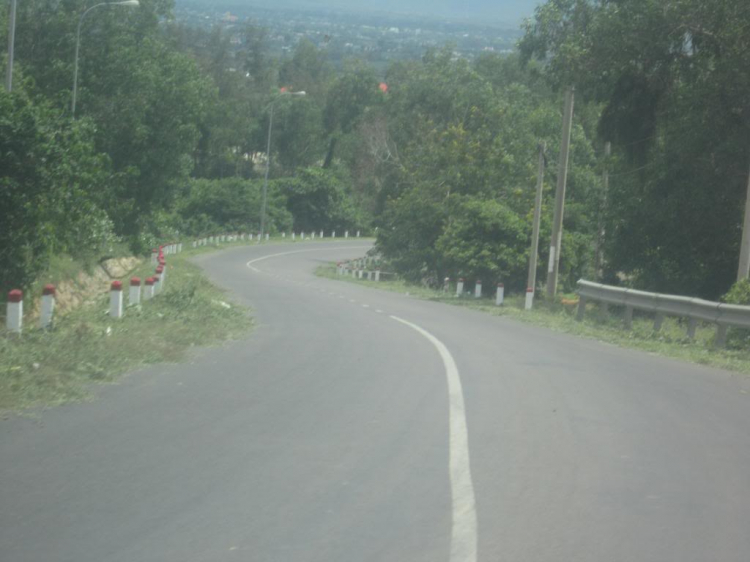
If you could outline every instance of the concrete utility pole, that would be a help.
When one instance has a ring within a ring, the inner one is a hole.
[[[738,275],[737,280],[747,279],[750,275],[750,174],[748,180],[743,228],[739,264]]]
[[[8,63],[6,77],[6,90],[11,93],[12,90],[14,55],[14,45],[16,21],[16,14],[17,0],[11,0],[10,11],[8,41]]]
[[[529,267],[527,282],[527,289],[536,290],[536,280],[538,253],[538,248],[541,214],[543,190],[545,165],[545,158],[546,144],[541,141],[538,146],[538,171],[534,212],[533,225],[532,240],[530,252]]]
[[[605,237],[604,216],[606,212],[608,203],[609,178],[608,161],[611,154],[611,142],[605,142],[605,164],[603,174],[603,193],[600,208],[598,214],[597,237],[595,253],[595,274],[599,280],[603,275],[603,248]]]
[[[558,278],[564,213],[564,206],[568,167],[574,103],[574,96],[575,88],[571,85],[566,93],[563,126],[563,130],[557,182],[553,228],[551,238],[547,285],[547,295],[551,300],[556,295]]]

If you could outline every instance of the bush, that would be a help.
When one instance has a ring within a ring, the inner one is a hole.
[[[750,305],[750,280],[744,278],[743,280],[736,282],[729,291],[720,299],[727,304]]]

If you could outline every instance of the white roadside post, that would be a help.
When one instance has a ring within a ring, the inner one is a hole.
[[[459,278],[457,285],[456,293],[456,297],[461,297],[463,293],[464,289],[464,280],[463,278]]]
[[[286,232],[282,232],[282,239],[286,239]]]
[[[139,305],[141,301],[141,279],[137,277],[130,278],[129,291],[129,302],[128,300],[130,306]]]
[[[320,236],[318,236],[322,239],[324,239],[324,232],[322,229],[320,232]]]
[[[154,287],[155,281],[153,277],[148,277],[145,281],[145,289],[143,297],[143,301],[148,301],[154,297]]]
[[[474,295],[476,299],[481,298],[482,294],[482,282],[481,280],[477,280],[475,287],[475,293]]]
[[[499,306],[503,305],[504,301],[504,286],[502,283],[498,283],[497,287],[496,300],[496,305]]]
[[[332,231],[332,236],[330,237],[335,238],[336,238],[336,231],[334,231],[336,230]]]
[[[159,294],[161,289],[161,284],[160,277],[157,273],[153,276],[154,284],[154,297],[158,295]]]
[[[44,286],[42,295],[40,319],[40,326],[42,329],[46,329],[50,327],[52,323],[54,311],[56,295],[56,289],[54,285],[50,284]]]
[[[349,231],[347,231],[349,230],[345,231],[345,239],[348,239],[349,235]]]
[[[303,242],[305,239],[305,235],[303,230],[300,234],[300,237]]]
[[[110,306],[109,313],[110,317],[117,319],[122,318],[123,314],[123,291],[122,282],[117,280],[112,282],[110,292]]]
[[[156,269],[157,278],[156,291],[157,294],[162,292],[164,288],[165,280],[165,265],[159,265]]]
[[[20,334],[22,330],[23,316],[23,292],[20,290],[11,290],[8,295],[7,306],[6,327],[9,332]]]
[[[367,280],[370,281],[372,280],[373,271],[369,270],[367,272]]]
[[[450,282],[450,278],[448,277],[444,278],[443,291],[447,293],[449,290]]]
[[[526,296],[525,301],[525,310],[531,310],[533,307],[534,293],[534,289],[532,288],[527,288]]]
[[[312,231],[311,236],[311,240],[314,240],[316,235],[315,231]]]
[[[375,274],[375,281],[378,282],[380,281],[380,277],[381,273],[380,269],[376,269]]]
[[[269,241],[270,234],[268,233],[266,233],[265,236],[265,240],[268,241]]]
[[[358,230],[356,234],[356,237],[359,238],[360,238],[360,231]]]
[[[294,232],[292,232],[292,240],[293,242],[296,241],[296,233]]]

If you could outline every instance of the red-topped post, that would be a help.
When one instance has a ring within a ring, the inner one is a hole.
[[[144,301],[148,301],[154,297],[154,289],[155,281],[153,277],[150,277],[145,280],[145,288],[143,297]]]
[[[129,289],[129,305],[131,306],[140,304],[141,298],[141,279],[137,277],[133,277],[130,281]]]
[[[534,289],[530,287],[527,289],[525,303],[525,310],[530,310],[533,308],[534,294]]]
[[[110,294],[110,309],[109,313],[110,317],[117,319],[121,318],[123,315],[123,286],[121,281],[117,280],[111,283]]]
[[[20,334],[22,330],[23,316],[23,292],[20,290],[11,290],[8,294],[7,307],[6,326],[9,332]]]
[[[41,305],[40,322],[40,327],[43,329],[50,327],[52,323],[56,297],[56,289],[54,285],[48,284],[43,288]]]
[[[496,300],[496,305],[499,306],[503,305],[504,301],[504,284],[502,283],[498,283],[497,285]]]

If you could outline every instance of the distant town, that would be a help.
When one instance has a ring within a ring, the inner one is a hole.
[[[263,8],[232,5],[230,10],[218,3],[185,0],[177,3],[175,14],[178,22],[194,27],[209,28],[220,26],[228,33],[237,30],[231,42],[239,48],[243,41],[243,28],[248,22],[268,29],[268,47],[275,56],[282,57],[291,52],[302,39],[307,39],[320,48],[327,49],[334,64],[341,64],[345,59],[356,57],[384,70],[392,61],[419,58],[429,49],[442,47],[447,44],[453,47],[455,56],[472,60],[484,52],[510,53],[521,36],[520,28],[485,26],[460,21],[390,14],[361,13],[326,10],[298,10],[279,8]]]

